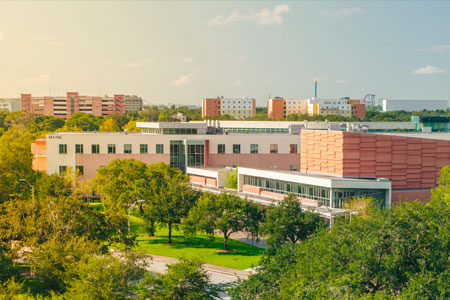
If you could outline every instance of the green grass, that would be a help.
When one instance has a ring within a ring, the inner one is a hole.
[[[139,252],[177,258],[182,257],[188,258],[199,257],[206,263],[237,269],[241,270],[253,267],[258,265],[264,249],[231,239],[228,240],[228,248],[233,251],[227,252],[217,252],[223,248],[223,237],[215,236],[214,240],[204,234],[198,234],[192,237],[185,237],[182,231],[172,230],[172,240],[173,244],[167,244],[168,238],[168,228],[158,228],[155,233],[156,237],[147,237],[147,233],[145,232],[142,219],[133,215],[131,218],[131,233],[138,234],[137,241],[137,251]]]

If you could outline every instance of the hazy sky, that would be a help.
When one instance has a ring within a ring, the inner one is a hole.
[[[413,1],[389,2],[385,1],[355,2],[296,1],[278,2],[201,1],[197,2],[156,1],[42,2],[23,1],[19,2],[0,2],[0,97],[17,97],[22,93],[45,95],[75,91],[90,95],[122,93],[141,95],[147,103],[200,104],[201,98],[222,95],[226,97],[256,97],[258,105],[264,105],[268,95],[295,98],[313,97],[315,78],[319,80],[318,97],[344,97],[360,98],[369,93],[392,99],[450,99],[450,1],[426,2]]]

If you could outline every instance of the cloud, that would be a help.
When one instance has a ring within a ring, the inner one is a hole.
[[[447,72],[443,69],[429,65],[426,66],[421,68],[419,68],[413,71],[413,74],[425,75],[434,74],[438,74]]]
[[[51,35],[36,35],[38,36],[33,36],[32,39],[36,41],[45,43],[49,45],[60,45],[64,43],[55,36]]]
[[[237,10],[235,10],[228,16],[220,15],[213,18],[207,21],[206,26],[212,26],[223,25],[231,23],[242,22],[253,23],[259,25],[271,25],[275,24],[280,25],[283,21],[282,14],[289,12],[290,8],[287,4],[281,4],[276,6],[271,10],[267,8],[264,8],[259,11],[251,11],[247,13],[241,13]]]
[[[446,44],[444,45],[440,45],[428,48],[422,49],[421,50],[421,51],[434,52],[442,52],[448,50],[450,50],[450,44]]]
[[[235,86],[239,86],[243,85],[243,82],[238,80],[234,82],[233,85]]]
[[[358,15],[364,13],[364,10],[359,7],[355,7],[351,8],[343,8],[338,10],[332,11],[324,10],[319,12],[319,16],[323,17],[325,16],[329,16],[329,15],[337,17],[344,17],[352,15]]]
[[[189,63],[193,61],[194,61],[194,57],[187,57],[183,59],[183,64]]]
[[[348,83],[348,79],[344,77],[345,78],[342,78],[336,81],[337,84],[344,84]]]
[[[139,67],[141,66],[150,64],[154,62],[154,59],[152,58],[148,59],[143,59],[139,61],[125,63],[125,67],[130,68],[134,68]]]
[[[47,74],[41,74],[41,75],[19,79],[16,83],[19,85],[31,84],[35,84],[44,82],[48,81],[49,77]]]
[[[171,86],[178,86],[176,87],[182,86],[188,83],[190,80],[191,75],[189,74],[187,75],[183,75],[181,76],[177,79],[173,81],[172,80]]]

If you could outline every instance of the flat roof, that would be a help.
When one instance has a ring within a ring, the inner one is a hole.
[[[206,122],[136,122],[136,127],[141,128],[163,129],[166,128],[174,129],[179,128],[190,128],[205,129],[206,131],[207,126]]]
[[[429,133],[421,132],[395,132],[383,133],[380,132],[371,134],[375,134],[395,136],[414,138],[430,139],[450,141],[450,133],[448,132],[433,132]]]

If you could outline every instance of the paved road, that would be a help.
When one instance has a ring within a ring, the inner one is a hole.
[[[227,283],[235,281],[239,278],[244,279],[248,278],[250,274],[248,271],[242,270],[233,269],[225,267],[208,264],[204,264],[203,267],[207,272],[210,276],[211,282],[215,284],[223,283]],[[174,258],[155,255],[148,255],[148,265],[147,269],[149,272],[160,273],[167,273],[167,264],[177,263],[178,259]]]

